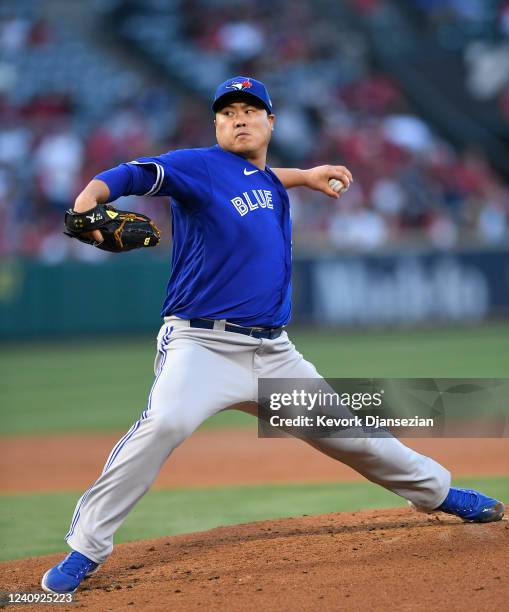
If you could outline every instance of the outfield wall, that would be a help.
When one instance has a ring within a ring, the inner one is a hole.
[[[413,324],[440,322],[480,322],[492,317],[509,317],[509,249],[488,251],[465,251],[461,252],[297,257],[294,264],[294,321],[299,323],[350,326]],[[159,313],[169,272],[169,262],[141,253],[131,253],[111,258],[101,263],[68,262],[56,265],[24,260],[7,260],[0,263],[0,336],[4,339],[111,332],[153,332],[160,323]]]
[[[309,261],[306,294],[310,297],[304,314],[313,320],[332,325],[373,325],[418,324],[434,322],[477,322],[493,317],[509,317],[509,250],[494,251],[469,251],[453,253],[435,253],[333,257]]]

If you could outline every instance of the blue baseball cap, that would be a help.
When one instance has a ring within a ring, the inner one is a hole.
[[[266,87],[263,83],[250,77],[238,76],[229,79],[219,85],[216,90],[212,106],[212,109],[215,113],[220,107],[222,102],[226,102],[226,97],[235,94],[243,94],[254,97],[263,104],[270,114],[272,114],[272,103]]]

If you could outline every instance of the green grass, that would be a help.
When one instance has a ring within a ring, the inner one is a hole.
[[[134,509],[116,535],[115,543],[204,530],[219,526],[283,517],[399,506],[406,504],[401,498],[370,482],[338,484],[299,484],[231,487],[202,489],[180,489],[152,491],[146,495]],[[0,495],[0,560],[5,560],[46,554],[67,550],[63,538],[67,530],[75,504],[81,493],[57,493]],[[456,484],[479,489],[488,494],[509,501],[509,477],[457,479]]]
[[[44,434],[69,431],[124,430],[136,419],[145,407],[146,396],[153,379],[154,339],[141,338],[127,342],[112,338],[25,345],[0,345],[0,418],[2,435]],[[501,323],[473,328],[350,332],[315,330],[290,332],[291,337],[299,350],[313,363],[325,377],[507,377],[509,373],[509,325]],[[254,418],[229,410],[209,420],[204,426],[218,427],[254,424]]]

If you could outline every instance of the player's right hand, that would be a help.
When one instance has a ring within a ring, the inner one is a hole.
[[[306,186],[316,191],[320,191],[333,198],[339,198],[342,193],[332,189],[329,182],[332,178],[340,181],[347,190],[353,180],[351,172],[344,166],[322,165],[304,171],[306,178]]]

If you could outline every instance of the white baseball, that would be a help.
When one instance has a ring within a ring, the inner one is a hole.
[[[343,193],[347,191],[349,187],[344,185],[343,182],[337,179],[333,178],[331,178],[328,182],[328,183],[332,190],[333,190],[338,193]]]

